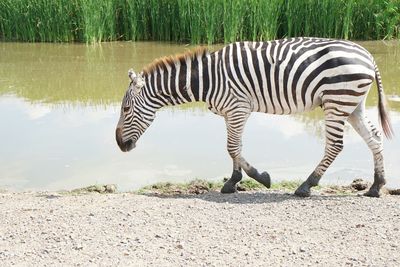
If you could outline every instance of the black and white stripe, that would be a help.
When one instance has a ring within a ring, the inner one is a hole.
[[[199,101],[206,102],[210,110],[225,117],[227,126],[228,136],[227,149],[233,160],[234,170],[231,179],[224,185],[223,192],[231,192],[235,190],[235,185],[242,177],[241,168],[249,175],[269,187],[269,175],[265,172],[261,174],[241,156],[241,137],[247,119],[251,112],[261,112],[275,114],[290,114],[307,111],[321,106],[325,114],[326,144],[324,157],[303,185],[296,191],[297,195],[305,196],[310,194],[310,187],[316,185],[321,177],[343,147],[343,132],[345,121],[349,121],[364,139],[373,152],[375,161],[375,181],[368,194],[375,196],[379,195],[379,189],[384,183],[384,172],[381,135],[365,116],[364,109],[366,95],[375,79],[377,80],[379,100],[378,104],[382,126],[386,135],[391,136],[391,126],[385,109],[383,89],[379,71],[370,53],[359,45],[348,41],[316,38],[292,38],[265,42],[239,42],[230,44],[219,50],[212,53],[201,50],[174,57],[158,60],[138,76],[145,82],[142,90],[135,90],[135,81],[133,79],[121,107],[133,107],[122,111],[117,133],[117,139],[120,146],[129,140],[135,143],[154,118],[154,112],[164,106]]]

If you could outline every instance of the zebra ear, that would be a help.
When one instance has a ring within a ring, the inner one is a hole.
[[[128,77],[132,80],[130,81],[134,82],[134,80],[136,77],[137,76],[133,69],[129,69],[128,72]]]
[[[144,86],[145,85],[145,81],[142,75],[143,74],[136,74],[131,68],[128,72],[128,75],[132,82],[134,89],[135,94],[139,94],[141,90]]]

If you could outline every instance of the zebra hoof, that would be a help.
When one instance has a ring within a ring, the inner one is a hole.
[[[265,187],[270,188],[271,186],[271,180],[270,175],[266,172],[264,172],[259,175],[258,182],[259,182],[265,186]]]
[[[310,197],[311,195],[310,185],[308,183],[304,182],[303,184],[299,186],[295,192],[295,195],[301,197]]]
[[[364,192],[364,196],[370,197],[374,197],[378,198],[380,197],[380,193],[379,190],[375,189],[377,188],[372,188],[372,186],[365,194]]]
[[[221,193],[226,194],[235,193],[237,192],[236,185],[227,181],[221,189]]]

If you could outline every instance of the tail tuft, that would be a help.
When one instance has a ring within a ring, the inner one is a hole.
[[[378,93],[378,103],[379,121],[382,127],[382,129],[385,135],[388,139],[390,139],[394,137],[394,132],[391,123],[389,115],[386,108],[387,107],[387,103],[385,95],[383,89],[383,87],[380,73],[377,66],[375,62],[374,61],[375,69],[375,78],[377,83]]]

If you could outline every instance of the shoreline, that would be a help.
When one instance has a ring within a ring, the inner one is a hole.
[[[0,194],[10,193],[15,194],[39,194],[79,195],[92,193],[107,194],[126,194],[149,195],[156,195],[160,196],[165,195],[195,195],[204,194],[210,192],[215,192],[219,193],[224,183],[227,179],[226,178],[222,181],[210,181],[202,179],[195,179],[188,182],[179,183],[165,182],[161,182],[142,187],[136,190],[124,191],[119,191],[117,184],[95,184],[70,190],[16,190],[0,188]],[[362,179],[354,179],[352,183],[346,185],[330,184],[319,185],[311,189],[314,194],[325,195],[359,195],[366,192],[371,185],[371,183]],[[269,189],[254,180],[249,178],[246,178],[237,184],[237,193],[244,192],[269,192],[280,191],[288,193],[293,193],[302,182],[301,180],[285,180],[273,183]],[[392,188],[384,186],[381,190],[381,195],[400,195],[400,188]]]

